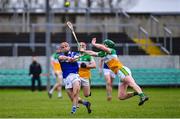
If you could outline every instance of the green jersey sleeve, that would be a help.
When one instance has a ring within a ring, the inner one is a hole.
[[[98,52],[98,57],[104,57],[109,54],[116,54],[116,50],[111,48],[110,49],[110,53],[108,53],[104,51],[102,51]]]
[[[58,53],[54,53],[53,55],[54,59],[58,59],[59,55]]]
[[[95,60],[93,56],[90,56],[90,61],[94,62]]]
[[[98,57],[102,57],[106,56],[107,53],[103,51],[99,51],[101,52],[98,52]]]
[[[116,50],[111,48],[110,51],[111,49],[111,53],[109,54],[116,54]]]

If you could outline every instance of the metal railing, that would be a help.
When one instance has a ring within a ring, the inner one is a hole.
[[[0,47],[12,47],[12,55],[15,56],[19,56],[18,52],[19,52],[18,48],[21,47],[31,48],[32,47],[41,47],[45,48],[46,46],[46,44],[44,43],[37,43],[33,44],[25,43],[0,43]],[[55,49],[58,44],[54,43],[52,43],[51,46],[52,49]]]
[[[150,18],[150,35],[152,36],[156,36],[156,41],[158,44],[159,40],[159,28],[160,24],[159,26],[159,21],[155,16],[151,15]],[[155,28],[154,29],[154,27],[155,27]]]
[[[178,32],[180,29],[180,23],[166,23],[164,26],[164,40],[166,40],[166,43],[169,39],[169,47],[170,53],[174,52],[172,51],[173,47],[173,42],[172,44],[173,39],[172,39],[174,35],[174,34],[178,34],[180,32]],[[173,33],[176,32],[178,33]]]
[[[162,26],[162,32],[164,33],[163,38],[163,43],[161,47],[160,48],[167,54],[172,54],[173,50],[173,45],[172,41],[173,43],[173,38],[172,38],[173,36],[172,31],[168,28],[171,27],[178,27],[178,24],[176,23],[168,23]],[[159,39],[160,27],[160,22],[155,16],[151,15],[150,18],[151,28],[150,26],[151,36],[154,36],[155,34],[156,38],[156,42],[159,43]],[[179,27],[180,29],[180,24]],[[156,15],[158,15],[157,13]]]
[[[163,31],[164,29],[164,40],[163,44],[164,48],[169,49],[168,51],[170,52],[167,54],[172,54],[172,50],[173,46],[172,41],[172,33],[170,29],[165,26],[164,25]],[[167,45],[169,44],[169,46]],[[169,38],[169,39],[168,40],[168,38]],[[169,43],[168,42],[169,40]]]
[[[0,47],[12,47],[12,51],[10,52],[12,52],[12,56],[19,56],[19,48],[22,47],[29,48],[33,47],[35,48],[40,47],[45,48],[46,46],[46,44],[44,43],[37,43],[33,44],[25,43],[0,43]],[[121,43],[123,44],[119,43],[116,43],[116,47],[122,48],[122,55],[131,55],[130,53],[130,49],[133,47],[138,47],[143,46],[139,44],[129,43]],[[52,49],[51,53],[55,51],[54,49],[57,47],[54,47],[60,44],[57,43],[52,43],[51,45],[51,49]],[[77,47],[77,44],[75,43],[70,43],[70,46],[73,47]],[[87,44],[87,48],[88,46],[91,50],[92,48],[92,44],[88,43]],[[157,44],[155,45],[159,46],[161,45]]]
[[[138,39],[141,40],[143,38],[143,34],[145,37],[145,41],[146,39],[145,45],[147,49],[148,45],[149,33],[141,26],[139,26],[138,35],[139,33],[138,37],[139,35]]]
[[[63,24],[54,24],[53,21],[54,16],[57,11],[64,10],[69,10],[71,9],[76,10],[78,9],[85,10],[84,15],[85,13],[86,19],[86,23],[82,24],[74,24],[75,27],[84,27],[87,31],[85,32],[89,33],[90,32],[90,28],[94,28],[97,27],[102,34],[102,39],[104,39],[108,38],[108,27],[110,27],[117,28],[119,33],[120,29],[121,31],[126,33],[129,37],[134,38],[139,38],[137,39],[145,38],[146,40],[146,48],[148,45],[147,40],[148,40],[151,33],[151,37],[155,30],[156,40],[158,44],[159,42],[159,20],[155,17],[150,15],[151,23],[150,35],[142,26],[139,26],[130,22],[126,24],[122,23],[121,25],[118,21],[119,19],[119,14],[121,14],[125,17],[123,18],[129,19],[130,17],[128,14],[121,9],[115,9],[113,13],[115,13],[115,17],[117,22],[114,24],[108,24],[104,23],[100,24],[91,23],[90,20],[91,10],[98,10],[95,8],[96,9],[90,8],[58,8],[56,9],[51,9],[50,13],[51,13],[52,23],[50,25],[49,23],[50,32],[53,32],[53,28],[56,27],[63,29],[66,26]],[[0,24],[0,28],[2,26],[8,26],[13,28],[16,33],[23,32],[29,32],[30,30],[30,44],[34,44],[35,42],[35,34],[36,30],[34,30],[38,27],[45,27],[44,32],[46,31],[47,25],[46,23],[42,24],[30,24],[30,13],[33,12],[33,9],[31,9],[23,13],[24,15],[22,22],[17,24],[12,22],[13,23],[7,24]],[[172,40],[172,32],[168,32],[170,31],[166,28],[163,29],[164,33],[164,42],[167,42],[167,36],[169,36]],[[72,40],[72,35],[70,35],[70,31],[66,30],[66,39],[70,41],[67,42],[71,42]],[[172,52],[172,41],[171,39],[170,42],[170,47],[167,51]],[[16,13],[17,12],[13,13],[16,14],[14,19],[16,19],[18,12]],[[157,25],[154,31],[153,24]],[[34,45],[31,45],[31,49],[34,50]],[[166,45],[162,45],[165,47],[165,51],[167,49]]]
[[[121,32],[125,30],[125,34],[126,34],[131,38],[139,38],[137,39],[145,38],[146,40],[145,46],[147,47],[148,46],[147,41],[149,37],[149,35],[147,31],[142,27],[134,24],[105,24],[101,23],[103,24],[74,24],[74,27],[77,31],[79,27],[80,28],[86,28],[91,29],[91,28],[95,29],[99,29],[100,31],[98,32],[102,33],[102,39],[104,39],[108,38],[108,34],[109,32],[107,28],[111,27],[116,28],[118,29],[118,33],[120,29],[121,31]],[[17,53],[18,46],[24,45],[31,48],[32,51],[36,50],[35,49],[36,44],[39,45],[41,45],[36,43],[35,38],[36,29],[43,28],[43,31],[46,31],[47,27],[51,33],[55,32],[53,30],[57,28],[60,29],[66,29],[65,24],[33,24],[31,25],[30,34],[30,40],[29,44],[31,45],[25,44],[27,45],[23,44],[19,43],[20,44],[13,45],[14,49],[13,51],[13,55],[15,56],[19,55]],[[124,55],[128,55],[129,53],[129,47],[139,46],[139,47],[144,45],[133,44],[129,44],[125,43],[127,44],[123,44],[123,53]],[[72,43],[73,39],[71,32],[69,30],[65,30],[67,42]],[[15,28],[17,28],[16,25],[20,27],[22,25],[20,24],[10,24]],[[3,25],[5,24],[0,24],[0,26]],[[42,43],[41,46],[44,46]],[[119,40],[121,40],[120,38]],[[155,45],[157,45],[156,43]]]

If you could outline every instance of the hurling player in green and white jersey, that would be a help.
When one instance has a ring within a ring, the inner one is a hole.
[[[96,64],[94,59],[91,55],[84,53],[80,52],[81,56],[79,59],[78,64],[79,62],[79,72],[78,72],[81,79],[81,83],[83,90],[84,96],[87,97],[91,95],[90,88],[90,84],[91,72],[90,70],[94,68],[96,68]],[[80,49],[82,49],[86,50],[86,44],[84,42],[80,42]]]
[[[49,98],[52,98],[52,95],[55,89],[57,89],[58,93],[58,98],[62,98],[62,79],[63,81],[62,75],[62,71],[61,66],[57,58],[56,57],[57,53],[60,53],[61,52],[59,44],[57,47],[56,45],[56,52],[51,55],[50,61],[52,69],[53,76],[55,77],[56,81],[56,82],[53,86],[49,91],[48,94]]]
[[[115,43],[111,40],[107,39],[103,41],[103,44],[96,43],[96,38],[93,38],[91,42],[93,46],[99,49],[100,51],[101,52],[96,52],[89,50],[85,50],[81,49],[80,51],[86,53],[91,54],[89,55],[95,56],[102,57],[104,61],[104,63],[106,63],[109,68],[110,69],[119,77],[119,81],[120,81],[118,89],[118,97],[120,100],[124,100],[132,97],[139,94],[140,100],[138,105],[143,105],[145,101],[147,101],[149,98],[144,94],[142,90],[137,84],[131,74],[131,72],[129,68],[123,65],[123,64],[119,59],[116,53],[115,47]],[[130,87],[134,89],[136,91],[134,92],[127,92],[127,88]]]

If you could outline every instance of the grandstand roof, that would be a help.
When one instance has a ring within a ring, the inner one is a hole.
[[[125,10],[130,13],[180,13],[180,0],[133,0],[133,3],[135,4],[130,4],[126,6]]]

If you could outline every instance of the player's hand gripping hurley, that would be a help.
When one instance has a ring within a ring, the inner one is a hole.
[[[67,23],[67,25],[70,29],[71,30],[74,37],[78,45],[79,48],[80,46],[80,45],[76,35],[72,24],[69,20]]]

